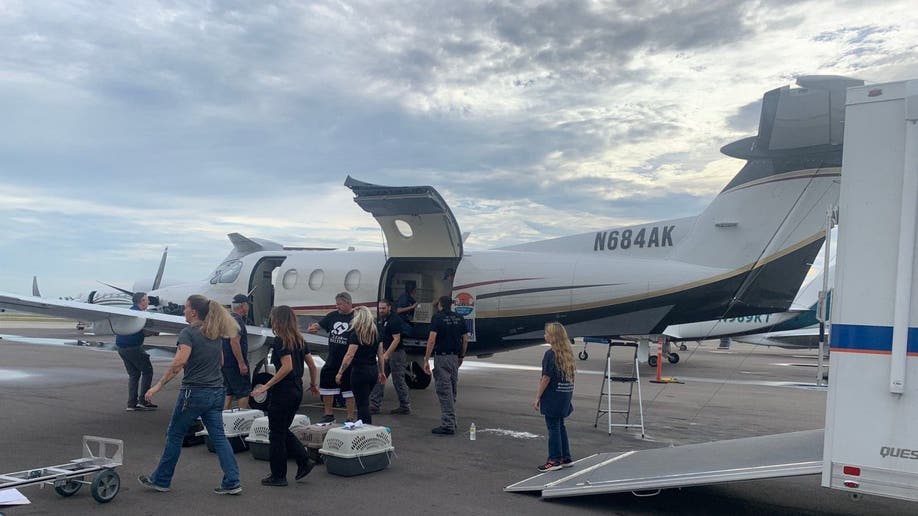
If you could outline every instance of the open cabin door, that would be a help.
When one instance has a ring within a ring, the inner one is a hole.
[[[411,284],[417,289],[414,296],[419,306],[410,317],[413,325],[411,336],[417,339],[426,339],[427,326],[433,313],[433,302],[442,295],[451,295],[454,275],[463,254],[462,235],[459,226],[448,205],[432,186],[416,186],[396,187],[375,185],[359,181],[348,176],[344,184],[355,193],[354,201],[377,220],[384,233],[388,250],[388,259],[380,277],[379,297],[397,301]]]

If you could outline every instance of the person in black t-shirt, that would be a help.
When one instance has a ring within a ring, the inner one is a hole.
[[[318,396],[316,385],[317,370],[314,360],[307,345],[299,331],[294,312],[289,306],[281,305],[273,309],[270,316],[272,330],[275,335],[272,351],[272,363],[275,367],[276,372],[269,381],[252,391],[253,396],[258,396],[267,391],[271,394],[268,409],[271,474],[260,482],[265,486],[286,486],[287,461],[289,456],[296,459],[298,467],[295,479],[299,480],[308,474],[312,467],[305,449],[302,444],[289,429],[303,396],[303,384],[304,362],[308,366],[310,374],[310,392]]]
[[[240,328],[239,335],[228,339],[223,338],[223,357],[222,370],[224,378],[224,387],[225,393],[224,410],[230,409],[233,398],[236,398],[240,409],[249,409],[248,398],[251,391],[251,381],[249,373],[246,321],[249,310],[248,297],[243,294],[236,294],[232,300],[231,307],[231,314],[236,321]]]
[[[413,336],[412,331],[414,325],[412,321],[418,304],[413,296],[416,290],[416,286],[412,283],[408,283],[404,291],[397,300],[396,313],[402,320],[402,332],[404,336]]]
[[[575,371],[573,353],[569,337],[563,325],[554,321],[545,326],[545,338],[550,347],[544,354],[542,362],[542,372],[537,396],[533,405],[545,418],[549,437],[548,444],[549,452],[547,462],[538,467],[539,471],[545,472],[572,466],[571,454],[564,419],[573,412],[572,400]]]
[[[383,356],[384,368],[391,379],[399,400],[399,407],[391,410],[390,414],[402,415],[411,413],[409,390],[405,377],[407,365],[407,356],[402,341],[402,319],[392,312],[392,302],[384,299],[378,302],[378,311],[377,328],[384,352]],[[371,413],[379,413],[382,405],[385,390],[383,384],[377,384],[371,393],[370,402]]]
[[[433,375],[441,408],[441,426],[432,429],[432,433],[442,435],[454,435],[457,424],[454,408],[457,393],[458,371],[467,350],[468,334],[464,318],[451,310],[453,299],[449,296],[441,296],[438,302],[439,312],[433,316],[430,325],[430,331],[424,361],[424,369],[427,374],[431,373],[429,361],[431,354],[435,354]]]
[[[328,333],[328,355],[327,360],[321,371],[320,376],[319,390],[323,400],[324,416],[318,423],[331,423],[335,421],[333,406],[335,397],[340,394],[345,398],[347,421],[353,421],[355,416],[355,405],[350,384],[350,374],[345,375],[340,385],[335,382],[335,376],[347,349],[347,336],[353,315],[353,307],[351,295],[346,292],[340,292],[335,298],[337,310],[329,313],[317,323],[312,323],[306,330],[310,333],[316,333],[321,329]]]
[[[346,354],[343,358],[336,376],[336,382],[342,383],[344,376],[350,368],[351,385],[356,403],[358,417],[363,423],[372,424],[372,417],[370,409],[370,392],[377,383],[384,384],[386,380],[383,367],[382,350],[382,345],[379,340],[375,320],[372,313],[368,308],[362,306],[355,309],[351,329],[348,335],[348,345]]]

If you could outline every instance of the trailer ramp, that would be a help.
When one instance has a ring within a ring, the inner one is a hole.
[[[554,498],[624,492],[650,491],[749,480],[821,474],[824,430],[814,430],[637,451],[597,454],[578,461],[573,468],[540,474],[507,487],[505,491],[541,491],[542,498]]]

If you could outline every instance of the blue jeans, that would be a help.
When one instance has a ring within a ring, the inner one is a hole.
[[[571,457],[566,429],[563,417],[554,417],[544,416],[548,432],[548,446],[549,450],[548,461],[555,462],[559,462],[563,459],[570,459]]]
[[[169,487],[181,452],[183,439],[196,418],[200,417],[213,444],[224,474],[221,487],[230,488],[240,485],[238,466],[232,448],[225,435],[222,418],[222,411],[224,400],[224,391],[222,387],[183,387],[180,391],[167,432],[165,448],[159,464],[150,477],[154,484],[164,487]]]

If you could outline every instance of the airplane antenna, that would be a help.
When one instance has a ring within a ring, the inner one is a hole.
[[[161,284],[167,257],[168,250],[168,246],[166,246],[163,252],[161,259],[151,290],[155,290],[159,289]]]

